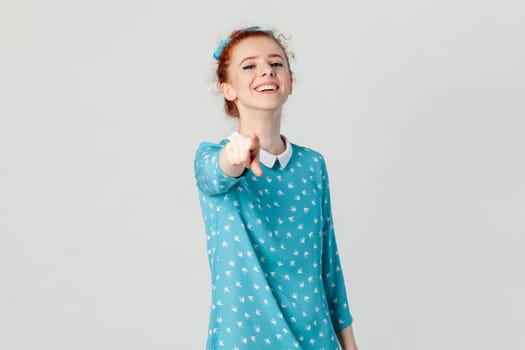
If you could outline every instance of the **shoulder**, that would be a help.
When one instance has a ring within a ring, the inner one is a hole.
[[[292,164],[303,167],[305,169],[316,174],[321,177],[317,181],[322,182],[327,181],[328,177],[328,168],[326,163],[325,156],[319,151],[310,147],[308,147],[292,143],[293,151],[294,155],[292,157]]]
[[[209,141],[202,141],[198,144],[198,148],[215,147],[221,147],[225,145],[225,144],[229,142],[229,138],[225,138],[215,142]]]
[[[325,159],[322,153],[319,151],[312,148],[296,144],[297,143],[291,143],[293,150],[294,156],[295,154],[298,158],[302,158],[303,162],[307,161],[310,162],[316,163],[323,164],[325,163]]]
[[[198,144],[194,153],[194,165],[196,169],[202,167],[206,164],[215,164],[219,158],[219,154],[228,142],[227,138],[217,142],[213,142],[203,141]]]
[[[207,151],[214,150],[218,150],[223,148],[229,141],[228,139],[223,139],[217,142],[203,141],[201,142],[197,145],[196,154],[199,154]]]

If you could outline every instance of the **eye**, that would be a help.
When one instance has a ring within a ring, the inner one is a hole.
[[[273,67],[282,67],[285,65],[281,62],[275,62],[270,65]]]
[[[241,68],[244,70],[250,70],[255,68],[255,65],[253,64],[248,64],[244,66]]]

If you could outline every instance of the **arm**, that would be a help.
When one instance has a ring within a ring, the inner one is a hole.
[[[343,272],[341,264],[336,240],[331,208],[331,201],[328,176],[325,163],[323,159],[321,172],[322,174],[322,188],[323,192],[322,199],[322,207],[324,224],[323,233],[323,279],[325,290],[333,325],[337,335],[338,340],[343,350],[357,350],[357,346],[354,337],[352,324],[353,320],[348,303]]]
[[[216,195],[228,192],[232,186],[237,183],[248,166],[251,168],[255,175],[262,175],[262,171],[259,163],[259,154],[260,146],[258,137],[254,135],[250,136],[241,136],[227,143],[224,141],[218,144],[214,143],[204,142],[200,144],[196,152],[194,162],[194,169],[196,182],[199,189],[206,195]]]
[[[197,186],[200,191],[207,196],[211,196],[226,193],[239,181],[240,177],[232,177],[225,173],[224,173],[219,164],[219,158],[225,144],[224,142],[216,143],[203,142],[199,146],[196,152],[194,162],[194,174]]]
[[[338,340],[342,348],[342,350],[356,350],[358,349],[356,343],[353,331],[352,325],[350,325],[339,332],[337,335]]]

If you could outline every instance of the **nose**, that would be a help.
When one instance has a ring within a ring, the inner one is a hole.
[[[274,76],[275,74],[275,73],[272,66],[271,65],[267,65],[263,70],[262,72],[262,76]]]

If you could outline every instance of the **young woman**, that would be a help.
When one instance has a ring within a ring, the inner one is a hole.
[[[238,119],[238,131],[218,143],[204,142],[199,145],[195,157],[195,174],[206,231],[212,290],[212,299],[207,346],[207,350],[224,349],[250,349],[357,350],[352,328],[352,321],[333,227],[327,169],[322,155],[314,150],[291,143],[280,131],[282,107],[292,93],[293,81],[288,55],[282,41],[272,32],[255,26],[235,31],[220,44],[214,55],[217,62],[217,77],[225,102],[226,114]]]

